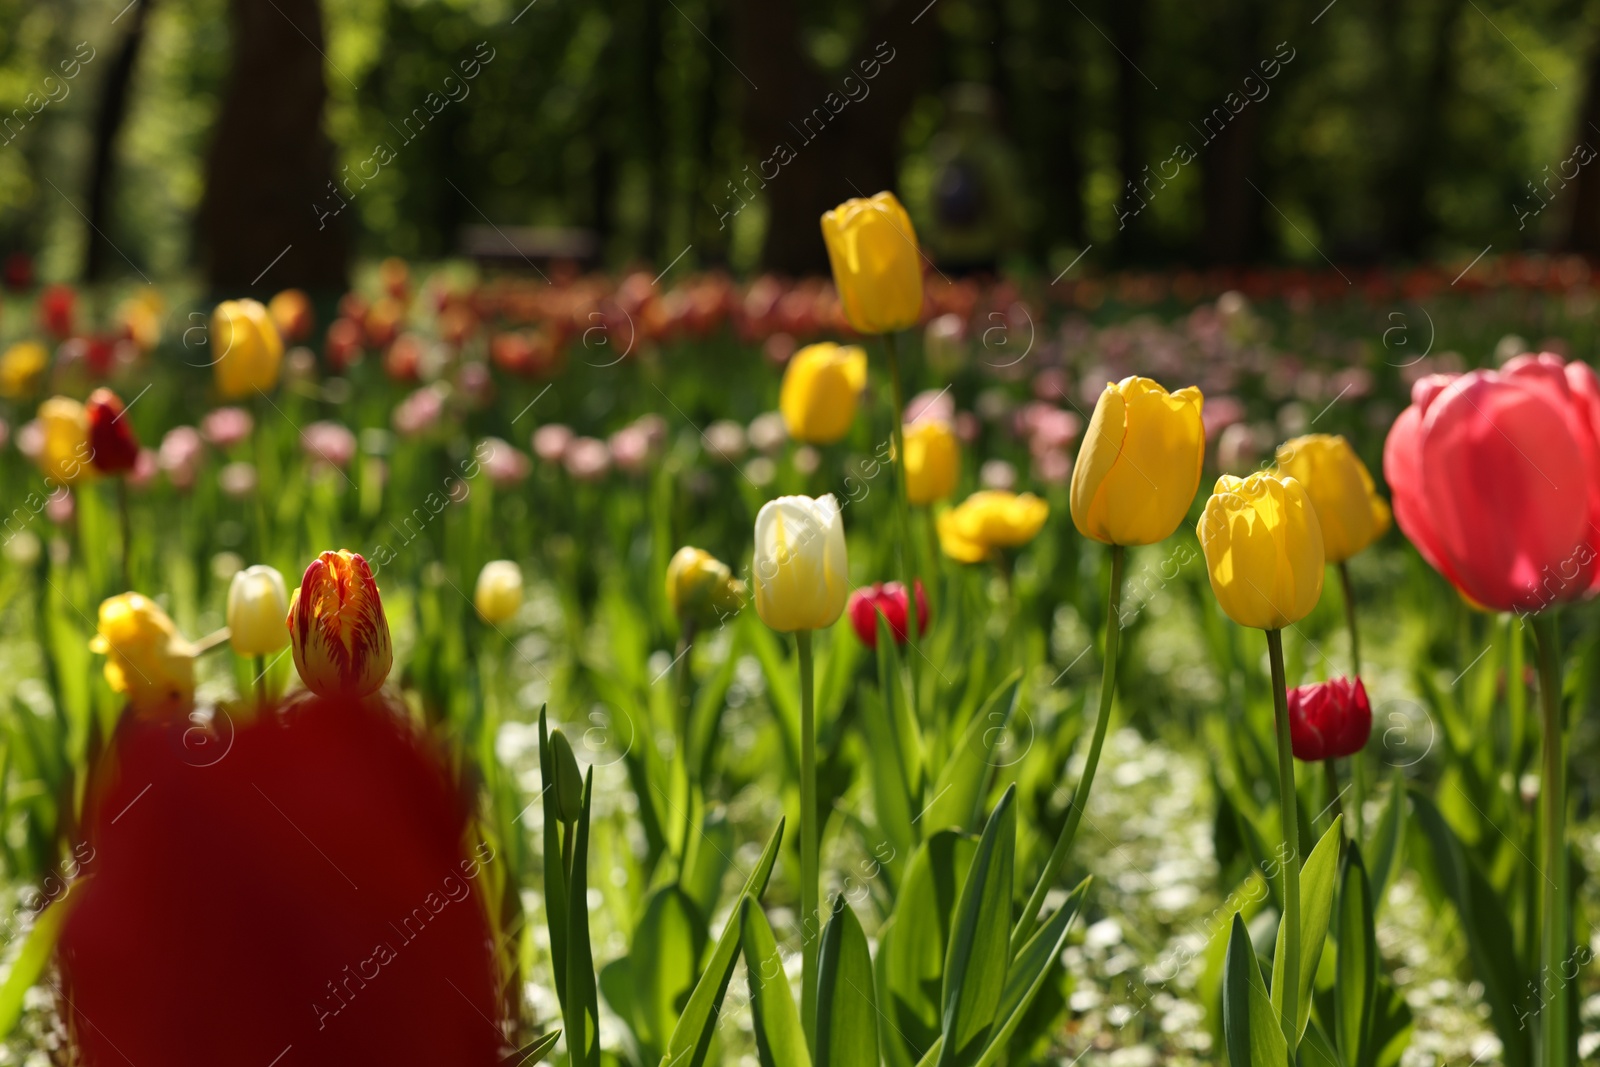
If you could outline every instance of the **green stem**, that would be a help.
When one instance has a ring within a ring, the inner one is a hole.
[[[1277,746],[1283,847],[1280,857],[1283,873],[1284,966],[1282,972],[1284,987],[1281,1002],[1281,1021],[1292,1059],[1298,1043],[1298,988],[1300,968],[1300,867],[1297,799],[1287,704],[1287,692],[1281,634],[1280,630],[1267,630],[1266,634],[1271,668]]]
[[[817,803],[813,676],[812,633],[808,630],[800,630],[795,633],[799,663],[801,706],[801,805],[800,822],[801,840],[802,1020],[808,1048],[815,1057],[818,987],[818,960],[820,944],[819,911],[819,835]]]
[[[122,552],[121,559],[121,568],[122,590],[131,590],[133,587],[131,579],[132,527],[126,475],[119,475],[116,479],[116,487],[119,516]]]
[[[253,668],[255,672],[255,683],[258,711],[265,710],[268,703],[266,676],[266,668],[264,662],[264,656],[258,655],[253,658]]]
[[[1568,876],[1564,828],[1566,801],[1564,739],[1561,702],[1561,679],[1558,629],[1553,615],[1537,615],[1532,620],[1538,664],[1542,719],[1541,845],[1542,875],[1540,889],[1542,973],[1546,981],[1565,967],[1568,947]],[[1546,996],[1540,1011],[1541,1054],[1538,1060],[1546,1067],[1563,1067],[1568,1061],[1569,1043],[1567,1015],[1568,1000],[1565,988],[1557,988]]]
[[[1343,813],[1343,806],[1340,799],[1340,789],[1338,781],[1337,762],[1335,758],[1330,757],[1322,761],[1325,773],[1326,787],[1328,798],[1327,811],[1331,818],[1336,819]]]
[[[920,637],[914,602],[914,574],[912,538],[909,516],[908,486],[905,471],[905,456],[903,436],[903,423],[905,404],[899,361],[897,335],[891,332],[883,335],[891,386],[893,408],[891,424],[891,439],[895,458],[896,480],[896,514],[899,537],[900,567],[903,585],[912,599],[912,610],[908,611],[907,646],[914,652]]]
[[[1111,574],[1107,596],[1105,647],[1098,713],[1085,766],[1075,789],[1066,823],[1054,846],[1039,880],[1031,894],[1011,939],[1010,952],[1012,959],[1033,934],[1046,897],[1059,875],[1078,829],[1095,775],[1108,725],[1114,693],[1120,632],[1120,608],[1125,552],[1124,546],[1111,545]]]
[[[687,865],[694,818],[694,791],[697,777],[691,756],[691,732],[692,728],[691,697],[692,676],[689,669],[690,653],[694,638],[693,622],[685,621],[678,646],[675,674],[680,760],[684,769],[686,786],[685,790],[682,835],[679,859],[680,877]]]
[[[1344,601],[1346,623],[1350,645],[1352,679],[1359,679],[1361,675],[1360,647],[1353,587],[1346,561],[1337,565]],[[1353,839],[1358,842],[1363,839],[1363,809],[1367,794],[1367,782],[1364,749],[1353,754],[1351,758],[1352,790],[1350,831]]]

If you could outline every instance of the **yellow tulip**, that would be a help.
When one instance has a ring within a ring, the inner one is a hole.
[[[892,193],[882,191],[869,199],[854,198],[823,214],[821,224],[835,283],[848,320],[855,330],[864,334],[879,334],[902,330],[916,324],[921,315],[923,295],[921,252],[908,214]]]
[[[914,505],[927,505],[949,497],[955,491],[960,469],[960,449],[953,428],[942,419],[920,418],[904,428],[905,463],[904,468],[909,502]]]
[[[523,577],[520,568],[513,560],[496,560],[488,563],[481,570],[476,583],[474,598],[474,605],[481,619],[493,625],[512,619],[520,608],[523,600]]]
[[[72,484],[92,474],[93,451],[89,442],[89,424],[87,410],[80,401],[58,396],[45,401],[38,410],[37,421],[42,432],[41,447],[37,461],[44,475],[62,484]]]
[[[1198,488],[1204,456],[1205,438],[1201,414],[1203,399],[1199,390],[1191,386],[1170,394],[1156,382],[1132,375],[1117,383],[1108,383],[1097,402],[1073,471],[1070,504],[1074,525],[1085,536],[1111,545],[1150,545],[1169,537],[1183,520]]]
[[[1038,534],[1048,516],[1049,504],[1031,493],[1018,494],[1000,490],[982,490],[971,495],[962,504],[938,515],[937,530],[942,550],[948,556],[960,562],[975,563],[990,557],[996,549],[1019,547],[1028,543]]]
[[[1292,439],[1277,448],[1277,471],[1299,481],[1310,498],[1320,522],[1327,563],[1342,563],[1363,550],[1384,534],[1391,524],[1390,507],[1377,493],[1370,473],[1344,437],[1336,435],[1314,434]]]
[[[755,522],[755,543],[752,567],[755,605],[760,618],[771,628],[784,633],[830,627],[842,615],[849,591],[847,554],[841,512],[832,494],[819,498],[788,496],[769,501],[760,509]]]
[[[11,399],[29,396],[37,391],[50,362],[49,354],[45,346],[35,341],[20,341],[7,348],[0,360],[0,396]]]
[[[308,568],[289,605],[288,622],[295,665],[306,686],[318,695],[368,695],[381,687],[392,666],[391,636],[376,584],[364,557],[346,550],[323,552]]]
[[[794,354],[787,365],[780,392],[780,410],[789,435],[797,441],[815,444],[828,444],[838,441],[847,434],[854,420],[859,396],[866,384],[867,360],[865,351],[857,346],[841,346],[831,342],[808,345]]]
[[[256,565],[237,572],[231,581],[226,602],[226,618],[230,633],[230,642],[235,652],[242,656],[266,656],[277,652],[289,644],[290,636],[286,623],[288,600],[286,583],[281,573],[271,566]]]
[[[699,548],[685,546],[676,551],[669,564],[666,576],[666,594],[673,613],[682,620],[693,623],[706,623],[741,610],[746,589],[743,582],[733,577],[727,565]]]
[[[1321,527],[1309,495],[1296,479],[1263,470],[1243,479],[1226,474],[1218,480],[1196,530],[1207,562],[1212,588],[1224,612],[1239,624],[1265,630],[1277,630],[1301,620],[1315,607],[1321,595],[1325,562]]]
[[[113,691],[126,694],[131,707],[138,713],[183,712],[192,704],[194,692],[194,661],[196,652],[192,644],[184,639],[164,610],[140,593],[128,592],[104,600],[99,608],[97,634],[88,644],[92,652],[108,656],[103,672]]]
[[[265,307],[257,301],[247,299],[220,303],[213,313],[209,339],[218,391],[222,397],[231,399],[248,395],[257,390],[268,391],[276,385],[283,353],[282,340]]]

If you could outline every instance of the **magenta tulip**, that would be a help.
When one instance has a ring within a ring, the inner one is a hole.
[[[1370,703],[1362,680],[1337,677],[1323,683],[1302,686],[1288,690],[1287,697],[1292,749],[1295,757],[1306,762],[1350,756],[1364,749],[1371,732],[1372,714]]]

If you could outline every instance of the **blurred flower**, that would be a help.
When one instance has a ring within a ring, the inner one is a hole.
[[[0,357],[0,398],[17,399],[32,395],[39,389],[49,368],[50,358],[46,347],[38,342],[29,340],[13,343]]]
[[[160,469],[158,452],[148,447],[142,447],[131,470],[125,475],[127,484],[132,488],[142,488],[151,483]]]
[[[331,369],[338,373],[342,373],[359,360],[363,350],[364,334],[359,323],[347,318],[340,318],[330,325],[325,338],[324,353]]]
[[[120,398],[111,389],[99,388],[90,395],[86,407],[90,461],[97,471],[108,474],[126,473],[133,468],[140,450],[140,446],[129,419],[125,418],[125,408]]]
[[[241,499],[249,496],[255,491],[258,481],[256,469],[251,463],[240,461],[226,463],[218,473],[218,484],[224,494],[234,499]]]
[[[1358,678],[1353,681],[1344,677],[1336,677],[1322,683],[1300,686],[1287,690],[1287,704],[1292,748],[1295,758],[1309,762],[1355,755],[1365,747],[1371,733],[1372,711],[1363,682]]]
[[[1241,421],[1246,415],[1245,405],[1236,396],[1224,394],[1220,396],[1209,397],[1205,400],[1202,416],[1206,440],[1210,441],[1227,428]]]
[[[753,419],[749,425],[747,434],[750,445],[763,453],[772,454],[780,451],[789,438],[782,414],[778,412],[764,412]]]
[[[843,613],[848,591],[848,561],[841,512],[832,494],[823,497],[785,496],[768,502],[759,510],[754,527],[754,554],[752,566],[756,610],[764,623],[781,633],[830,627]]]
[[[76,301],[76,292],[70,285],[55,283],[45,288],[39,298],[38,308],[40,325],[49,334],[58,340],[63,340],[73,335]]]
[[[342,470],[348,467],[356,452],[357,442],[355,434],[345,426],[331,421],[319,421],[307,425],[301,435],[301,445],[308,458],[328,464]]]
[[[908,637],[908,598],[903,584],[891,581],[857,589],[850,594],[846,609],[857,636],[869,648],[876,649],[878,637],[877,617],[880,613],[884,616],[895,642],[903,645]],[[914,583],[917,608],[917,632],[924,635],[927,631],[929,613],[924,587],[919,578]]]
[[[538,427],[533,433],[531,443],[535,456],[545,463],[560,463],[575,437],[573,430],[562,424],[550,423]]]
[[[210,341],[218,393],[226,399],[249,395],[257,390],[270,391],[277,384],[284,348],[283,343],[265,308],[257,301],[247,299],[221,302],[212,314]]]
[[[61,489],[46,499],[45,514],[48,520],[58,526],[69,526],[74,520],[76,512],[75,495],[69,490]]]
[[[1058,449],[1035,453],[1034,473],[1039,480],[1051,486],[1064,486],[1070,483],[1073,467],[1073,459],[1064,451]]]
[[[612,464],[619,470],[629,473],[637,473],[643,471],[651,457],[650,439],[646,430],[636,425],[629,425],[613,433],[608,441]]]
[[[117,308],[115,318],[123,338],[130,342],[142,353],[152,351],[160,341],[161,336],[164,305],[154,289],[147,288],[141,294],[124,300]]]
[[[1390,525],[1390,508],[1377,493],[1371,476],[1344,436],[1317,434],[1291,439],[1278,447],[1276,458],[1278,471],[1299,480],[1313,504],[1321,527],[1326,558],[1329,563],[1341,563],[1363,550],[1385,533]]]
[[[981,466],[979,473],[979,484],[982,489],[1008,491],[1012,490],[1017,482],[1017,473],[1015,467],[1007,461],[999,459],[986,460]]]
[[[960,562],[975,563],[990,557],[998,549],[1021,547],[1035,538],[1049,515],[1049,505],[1031,492],[1019,495],[1003,490],[982,490],[971,495],[962,504],[939,514],[936,525],[941,548],[946,555]]]
[[[780,368],[785,366],[795,353],[797,346],[795,338],[790,334],[779,332],[769,336],[763,344],[763,355],[771,366]]]
[[[392,297],[387,296],[378,298],[367,310],[362,323],[366,341],[369,347],[380,349],[387,347],[395,341],[405,320],[406,312],[404,304]]]
[[[398,301],[403,301],[409,298],[409,267],[405,260],[391,255],[380,262],[378,270],[379,281],[386,293],[392,298]]]
[[[412,382],[420,380],[423,376],[425,363],[433,363],[429,358],[428,343],[417,334],[409,332],[381,343],[375,343],[375,347],[388,346],[383,357],[384,372],[391,380],[397,382]]]
[[[31,287],[34,282],[34,270],[32,257],[25,252],[15,251],[6,256],[0,280],[9,291],[20,292]]]
[[[906,329],[916,324],[922,312],[923,288],[921,256],[911,219],[892,193],[882,191],[869,199],[850,199],[822,216],[821,224],[836,287],[849,324],[860,334],[879,334]]]
[[[604,477],[610,467],[610,452],[604,442],[591,437],[578,437],[571,440],[562,457],[562,461],[568,473],[579,481],[597,481]]]
[[[727,565],[699,548],[684,545],[673,556],[666,571],[666,591],[668,602],[675,616],[687,624],[706,625],[742,609],[747,590],[744,582],[733,577]]]
[[[199,427],[202,438],[215,447],[222,449],[230,448],[248,438],[253,430],[253,419],[250,413],[243,408],[230,406],[215,409],[203,416]]]
[[[1217,461],[1219,469],[1225,473],[1243,475],[1255,467],[1260,459],[1262,450],[1260,441],[1261,435],[1249,424],[1239,422],[1228,426],[1221,433],[1217,448]]]
[[[175,487],[184,490],[192,488],[195,482],[203,451],[202,441],[197,430],[188,426],[179,426],[171,430],[164,436],[159,449],[158,460],[161,468]]]
[[[324,552],[309,565],[290,603],[287,618],[296,668],[308,688],[323,696],[343,695],[364,696],[379,690],[392,668],[392,648],[389,628],[375,581],[363,556],[342,549]]]
[[[864,349],[857,346],[841,346],[831,342],[822,342],[801,348],[787,364],[780,392],[780,410],[789,436],[798,441],[816,444],[830,444],[842,439],[848,432],[854,420],[859,397],[866,384],[867,358]]]
[[[271,320],[283,339],[291,343],[305,340],[310,334],[315,321],[311,301],[303,291],[296,289],[287,289],[274,295],[267,306]]]
[[[161,608],[142,594],[128,591],[103,601],[99,608],[97,634],[88,644],[91,651],[108,657],[103,672],[114,692],[126,694],[130,707],[139,714],[183,712],[193,702],[195,648],[179,634],[173,622]]]
[[[1151,379],[1134,376],[1106,386],[1097,403],[1074,467],[1070,502],[1074,525],[1085,536],[1110,545],[1151,545],[1170,536],[1184,519],[1197,491],[1204,458],[1203,401],[1199,390],[1191,386],[1171,394]]]
[[[821,463],[821,453],[810,445],[802,445],[794,449],[791,458],[792,465],[797,472],[805,476],[813,475],[819,468]]]
[[[960,473],[960,449],[949,422],[931,417],[924,417],[903,427],[905,454],[904,472],[909,502],[914,505],[928,505],[947,498],[954,492]]]
[[[708,451],[717,458],[731,463],[743,456],[747,448],[744,429],[739,423],[732,420],[723,419],[712,422],[702,434],[703,443]]]
[[[289,644],[290,636],[286,620],[289,607],[287,588],[284,578],[278,570],[270,566],[257,564],[233,574],[226,601],[226,618],[233,650],[240,656],[266,656],[278,652]]]
[[[394,409],[391,415],[391,422],[396,432],[404,437],[413,437],[423,434],[437,425],[444,412],[445,391],[437,383],[422,387],[407,395]]]
[[[512,486],[524,480],[531,471],[531,462],[526,455],[502,439],[492,437],[483,439],[478,448],[482,469],[494,485],[502,488]]]
[[[39,450],[34,458],[47,477],[64,484],[71,484],[93,473],[88,415],[84,405],[73,399],[57,396],[47,400],[40,406],[36,419],[39,432],[38,444]]]
[[[1296,479],[1261,470],[1242,480],[1227,474],[1218,479],[1196,530],[1206,558],[1212,588],[1223,611],[1238,624],[1265,630],[1277,630],[1303,619],[1316,605],[1321,595],[1325,562],[1320,525],[1310,498]]]
[[[929,366],[946,376],[960,368],[965,361],[965,324],[961,317],[953,313],[946,313],[933,318],[927,325],[924,335],[924,352]]]
[[[1513,358],[1499,371],[1473,371],[1458,377],[1432,375],[1413,386],[1412,403],[1394,423],[1384,447],[1384,472],[1392,493],[1395,521],[1428,562],[1475,604],[1497,611],[1539,612],[1555,603],[1590,596],[1600,585],[1596,545],[1600,521],[1600,383],[1591,367],[1547,354]]]
[[[474,605],[480,618],[493,626],[513,618],[520,608],[523,598],[523,577],[519,564],[509,560],[494,560],[484,565],[477,579],[474,596]]]
[[[922,419],[950,422],[955,418],[955,402],[948,387],[937,390],[926,390],[914,396],[906,406],[903,421],[906,425]]]

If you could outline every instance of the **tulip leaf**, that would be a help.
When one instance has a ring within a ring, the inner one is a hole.
[[[0,989],[0,1038],[9,1035],[20,1020],[26,994],[44,974],[68,916],[81,898],[83,886],[79,884],[77,893],[69,892],[38,914]]]
[[[1081,911],[1091,880],[1086,877],[1071,893],[1060,909],[1044,922],[1011,962],[1004,984],[997,1019],[999,1023],[988,1039],[987,1046],[974,1067],[993,1067],[1005,1058],[1009,1041],[1023,1020],[1066,947],[1067,938],[1074,920]]]
[[[707,964],[696,983],[669,1039],[661,1063],[673,1067],[703,1067],[714,1035],[723,1000],[737,962],[741,945],[741,924],[737,908],[723,928]],[[751,897],[759,901],[765,891],[777,858],[785,822],[781,819],[736,899]]]
[[[1330,924],[1338,875],[1340,849],[1343,839],[1343,820],[1339,815],[1308,857],[1300,873],[1300,948],[1296,1029],[1294,1039],[1297,1044],[1306,1027],[1311,1009],[1311,992]],[[1283,973],[1287,924],[1280,921],[1273,963],[1272,1002],[1274,1010],[1281,1012],[1285,987]]]
[[[652,892],[634,935],[629,951],[632,986],[631,993],[637,1035],[649,1060],[658,1059],[675,1025],[679,1011],[694,986],[706,936],[696,902],[674,883]]]
[[[1334,1029],[1342,1067],[1369,1067],[1371,1060],[1371,1033],[1377,981],[1373,902],[1359,846],[1352,843],[1344,860],[1339,898],[1334,1009]]]
[[[879,934],[878,952],[881,1005],[891,1025],[886,1035],[886,1046],[903,1048],[909,1066],[922,1056],[938,1036],[940,1024],[940,997],[951,918],[977,849],[977,837],[945,829],[932,835],[912,854],[892,915]]]
[[[685,871],[679,873],[678,884],[695,903],[703,942],[708,919],[715,912],[722,885],[736,847],[733,830],[723,810],[719,808],[708,812],[700,822],[699,834],[691,834],[691,845]],[[696,799],[696,809],[701,805]]]
[[[913,797],[919,796],[921,791],[923,754],[921,737],[914,705],[914,689],[906,685],[899,653],[887,620],[881,613],[875,615],[878,635],[877,652],[880,692],[883,696],[895,754],[900,764],[907,795]]]
[[[1405,839],[1404,830],[1406,806],[1406,792],[1404,771],[1397,767],[1392,775],[1389,799],[1372,833],[1372,867],[1369,878],[1374,916],[1382,908],[1391,880],[1400,868]]]
[[[542,794],[545,910],[551,946],[552,968],[560,1007],[565,1010],[566,988],[567,909],[568,889],[560,858],[563,854],[560,841],[561,823],[556,797],[554,760],[550,745],[546,711],[542,705],[539,720],[539,756]]]
[[[741,939],[750,998],[751,1014],[760,1067],[811,1067],[804,1032],[780,953],[770,926],[760,905],[754,898],[747,896],[742,901],[737,919],[742,925]]]
[[[562,1033],[560,1029],[554,1029],[542,1035],[506,1058],[506,1062],[517,1067],[533,1067],[544,1059],[554,1048]]]
[[[944,968],[941,1029],[943,1051],[939,1060],[940,1067],[970,1062],[975,1044],[986,1037],[998,1011],[1010,958],[1009,950],[1015,845],[1015,785],[1009,786],[988,820],[955,908]]]
[[[823,932],[819,951],[816,1038],[816,1067],[878,1067],[878,1011],[875,998],[872,963],[865,935],[851,907],[841,894],[835,898],[832,915]]]
[[[1313,1022],[1305,1031],[1297,1056],[1299,1067],[1341,1067],[1340,1055],[1319,1023]]]
[[[1402,994],[1387,979],[1379,978],[1372,1033],[1372,1067],[1397,1067],[1403,1053],[1409,1044],[1414,1023],[1411,1012]]]
[[[1021,670],[1012,672],[990,695],[972,718],[940,772],[920,822],[923,835],[949,827],[972,829],[980,818],[985,781],[992,769],[993,747],[1004,734],[1020,699]]]
[[[766,683],[766,700],[778,719],[779,731],[791,775],[798,776],[800,744],[800,712],[798,692],[798,667],[786,658],[777,636],[760,621],[753,612],[747,612],[746,632],[752,650],[762,668]]]
[[[727,705],[727,693],[732,684],[738,664],[744,652],[746,629],[732,626],[730,646],[723,661],[713,674],[701,682],[695,697],[690,720],[691,724],[689,766],[696,768],[696,780],[704,782],[712,772],[715,760],[717,742],[721,736],[721,721]]]
[[[581,813],[576,825],[572,854],[573,866],[568,900],[574,904],[567,911],[567,994],[564,1004],[564,1015],[569,1054],[573,1067],[598,1067],[600,1057],[598,996],[589,934],[587,900],[587,869],[593,784],[593,768],[585,774]]]
[[[1225,959],[1222,998],[1224,1035],[1230,1067],[1279,1067],[1288,1063],[1287,1043],[1280,1024],[1279,1013],[1265,988],[1256,955],[1242,917],[1235,912]]]

